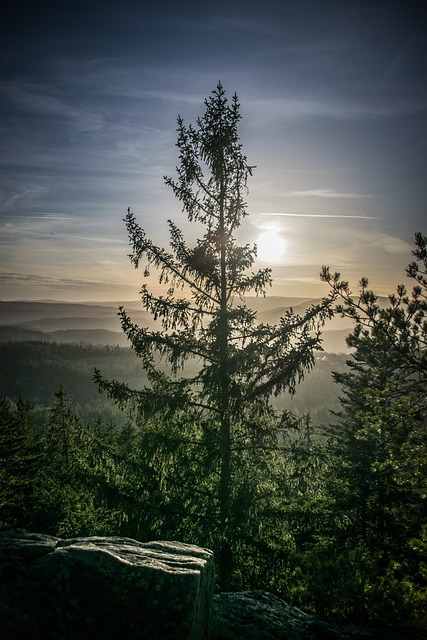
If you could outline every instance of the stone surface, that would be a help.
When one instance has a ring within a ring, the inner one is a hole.
[[[328,625],[310,616],[273,595],[266,592],[241,592],[239,593],[224,593],[214,596],[214,611],[213,640],[337,640],[340,636]]]
[[[328,624],[313,616],[309,615],[267,592],[241,592],[239,593],[222,593],[214,596],[212,616],[213,618],[211,640],[427,640],[427,632],[425,628],[404,627],[396,625],[386,627],[366,628],[347,624],[342,626]]]
[[[214,596],[212,635],[212,640],[360,640],[373,640],[373,636],[362,632],[354,633],[349,630],[340,630],[288,604],[279,598],[267,592],[241,592],[239,593],[224,593]]]
[[[210,606],[214,583],[213,554],[209,550],[176,542],[155,542],[141,543],[131,539],[115,537],[92,537],[64,540],[39,534],[30,534],[20,531],[0,533],[0,637],[5,640],[23,638],[34,640],[126,639],[191,640],[206,639],[208,634]]]

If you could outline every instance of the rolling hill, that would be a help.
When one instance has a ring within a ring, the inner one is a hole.
[[[117,311],[120,303],[109,302],[93,304],[83,303],[12,301],[0,301],[0,341],[42,341],[127,346],[128,343],[122,333]],[[319,299],[272,296],[268,297],[247,297],[246,302],[250,308],[257,312],[257,321],[266,323],[275,324],[291,307],[295,313],[302,314],[309,305],[318,303]],[[323,349],[331,353],[349,353],[345,340],[352,326],[351,320],[335,317],[325,325],[323,333]],[[142,309],[139,301],[128,301],[123,303],[130,316],[137,324],[152,327],[158,325],[146,311]],[[388,298],[381,298],[380,304],[385,305]]]

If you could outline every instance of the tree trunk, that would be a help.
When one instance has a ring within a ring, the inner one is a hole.
[[[221,426],[220,449],[221,470],[219,492],[220,516],[220,534],[221,538],[218,551],[218,564],[220,588],[225,591],[229,590],[233,568],[233,561],[230,534],[231,479],[231,434],[229,398],[228,344],[227,288],[226,265],[226,243],[224,213],[224,194],[223,179],[221,179],[220,214],[219,228],[220,236],[220,300],[219,337],[220,381],[220,414]]]

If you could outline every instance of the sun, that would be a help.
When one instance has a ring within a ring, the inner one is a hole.
[[[256,242],[257,248],[257,254],[258,260],[267,263],[278,263],[283,259],[286,253],[287,243],[280,234],[280,229],[277,227],[270,227],[264,230],[259,236]]]

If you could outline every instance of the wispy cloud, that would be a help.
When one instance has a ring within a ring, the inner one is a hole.
[[[369,238],[367,244],[372,249],[376,251],[380,250],[389,255],[401,255],[410,256],[411,246],[408,242],[398,237],[385,233],[376,233],[370,240]]]
[[[5,212],[12,210],[19,204],[21,204],[26,201],[33,201],[44,195],[48,192],[48,187],[41,185],[28,185],[19,190],[7,195],[3,200],[0,196],[0,211]]]
[[[340,214],[327,214],[305,213],[266,212],[265,212],[256,214],[262,216],[279,216],[283,217],[320,218],[318,219],[325,218],[351,219],[368,220],[375,220],[379,219],[375,216],[358,215]]]
[[[141,90],[140,92],[135,92],[134,96],[135,95],[142,98],[152,98],[160,100],[175,102],[187,103],[189,104],[200,105],[200,95],[194,94],[190,94],[186,92],[173,91],[149,89],[145,90]]]
[[[75,107],[61,95],[58,92],[55,88],[45,84],[8,82],[10,83],[0,83],[0,92],[19,107],[25,111],[39,115],[64,118],[70,120],[79,131],[91,131],[101,129],[104,125],[104,119],[102,114]]]
[[[59,287],[68,287],[81,289],[83,287],[118,287],[123,288],[123,283],[116,283],[78,279],[66,278],[59,278],[43,275],[23,273],[13,272],[0,272],[0,282],[9,284],[12,282],[27,283],[40,286]]]
[[[319,189],[313,189],[290,191],[285,194],[287,195],[297,197],[311,197],[326,198],[349,199],[357,199],[370,198],[374,197],[370,194],[366,194],[353,192],[340,192],[333,189],[328,189],[323,188]]]
[[[123,247],[127,244],[124,236],[119,238],[111,229],[111,223],[105,219],[101,222],[96,219],[81,219],[81,217],[56,214],[20,216],[17,217],[5,216],[0,222],[0,231],[1,235],[0,244],[16,245],[21,242],[32,242],[38,240],[55,240],[55,242],[72,243],[81,247],[85,244],[101,244],[110,248],[114,246]]]
[[[298,98],[286,97],[256,98],[250,101],[250,105],[256,110],[264,114],[268,113],[272,117],[294,118],[315,117],[322,117],[336,119],[387,118],[391,118],[423,112],[427,110],[427,100],[412,100],[402,99],[391,101],[386,99],[375,101],[369,100],[347,101],[332,96],[329,100],[322,99],[314,99],[302,96]]]

